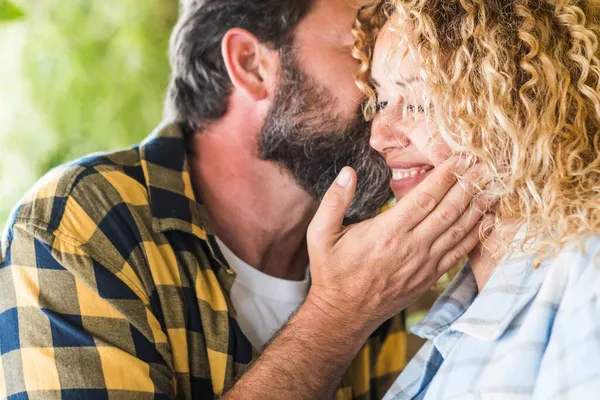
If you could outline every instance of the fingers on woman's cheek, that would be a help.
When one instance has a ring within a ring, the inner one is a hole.
[[[439,164],[440,164],[447,160],[452,156],[452,152],[450,148],[444,143],[443,143],[438,146],[438,148],[436,152],[436,156]]]

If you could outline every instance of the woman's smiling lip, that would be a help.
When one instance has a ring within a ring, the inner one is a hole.
[[[392,171],[392,178],[390,183],[392,191],[402,191],[413,188],[426,178],[434,168],[434,166],[429,164],[407,163],[392,163],[388,164]]]

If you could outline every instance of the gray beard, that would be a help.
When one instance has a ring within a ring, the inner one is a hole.
[[[259,137],[259,153],[262,159],[279,163],[290,173],[298,184],[314,198],[320,201],[343,167],[350,166],[357,172],[358,181],[356,195],[346,215],[345,223],[349,224],[373,217],[380,208],[391,198],[392,194],[389,184],[391,173],[383,158],[369,145],[370,127],[357,110],[357,116],[351,122],[341,117],[337,111],[336,99],[326,89],[300,70],[295,61],[291,50],[282,51],[282,72],[278,91]]]

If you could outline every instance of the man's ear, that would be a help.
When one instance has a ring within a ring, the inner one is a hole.
[[[273,89],[277,74],[277,58],[274,51],[270,50],[253,35],[249,32],[240,28],[233,28],[226,33],[222,41],[221,49],[226,68],[230,79],[234,87],[242,91],[253,100],[258,101],[268,98]]]

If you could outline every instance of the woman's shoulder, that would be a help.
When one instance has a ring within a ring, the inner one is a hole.
[[[600,270],[600,234],[588,236],[577,242],[569,243],[554,260],[538,296],[542,300],[537,303],[541,308],[546,307],[548,328],[545,332],[546,343],[537,373],[535,399],[557,398],[561,394],[569,398],[598,398],[600,387],[597,378],[600,374],[599,352],[600,342],[598,331],[600,324],[599,306]],[[560,301],[553,302],[552,298]]]
[[[554,259],[554,263],[571,267],[573,269],[579,272],[589,269],[596,270],[600,275],[600,233],[587,235],[577,240],[572,241],[566,244],[560,251]]]
[[[562,293],[562,301],[564,308],[570,309],[579,307],[586,302],[593,301],[600,296],[600,233],[587,236],[579,240],[568,243],[548,265],[548,274],[545,279],[544,286],[550,286]]]

